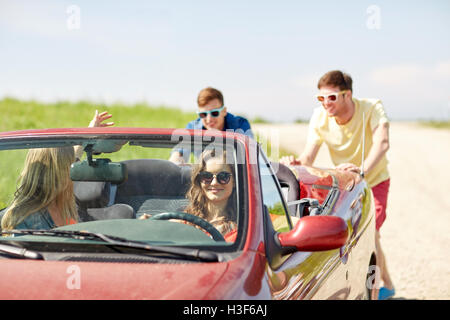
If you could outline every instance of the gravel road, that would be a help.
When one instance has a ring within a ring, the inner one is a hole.
[[[396,288],[396,299],[450,299],[450,154],[450,130],[427,128],[413,123],[393,122],[390,128],[390,148],[388,152],[389,168],[391,176],[391,187],[388,201],[387,218],[381,230],[382,242],[390,272]],[[272,146],[279,139],[281,147],[298,155],[305,145],[307,125],[261,124],[252,126],[254,131],[263,136],[273,135]],[[314,167],[333,167],[325,144],[319,152]]]

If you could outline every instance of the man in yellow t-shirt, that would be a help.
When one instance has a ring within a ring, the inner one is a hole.
[[[365,127],[364,176],[373,193],[376,210],[376,231],[377,263],[380,268],[381,274],[384,285],[380,290],[379,299],[386,299],[396,294],[386,266],[384,254],[381,248],[379,230],[386,217],[386,208],[390,179],[387,164],[386,153],[389,148],[389,122],[380,99],[358,99],[353,97],[352,84],[352,78],[347,74],[337,70],[328,72],[320,78],[318,85],[319,93],[316,97],[321,102],[322,106],[315,109],[310,121],[306,146],[300,157],[296,159],[292,156],[282,158],[280,162],[287,165],[312,165],[323,142],[328,146],[331,158],[337,169],[360,173],[360,169],[362,158],[362,131]],[[363,127],[363,112],[365,124]]]
[[[321,107],[315,109],[310,121],[307,140],[307,144],[318,150],[324,141],[328,147],[331,158],[334,164],[341,167],[345,164],[352,164],[354,169],[359,173],[362,157],[362,131],[365,126],[365,166],[371,163],[367,159],[374,144],[374,135],[377,129],[382,129],[379,133],[381,137],[387,144],[376,150],[380,153],[378,162],[369,167],[365,167],[365,178],[370,188],[390,178],[387,166],[387,160],[385,155],[385,151],[388,147],[388,120],[380,100],[372,99],[362,99],[350,98],[353,105],[353,115],[348,122],[339,124],[339,119],[335,117],[329,117],[325,109]],[[363,112],[364,114],[365,125],[363,125]],[[382,222],[377,226],[377,230],[381,226]],[[351,96],[351,92],[347,93]]]

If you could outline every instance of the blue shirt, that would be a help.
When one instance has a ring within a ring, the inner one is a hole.
[[[13,228],[15,229],[40,229],[47,230],[55,228],[56,226],[47,209],[43,209],[39,211],[30,215],[20,223]],[[0,222],[6,212],[6,208],[4,211],[0,212]]]
[[[251,130],[250,124],[247,119],[239,116],[236,116],[228,112],[224,120],[224,127],[222,131],[231,130],[239,132],[237,133],[242,133],[252,138],[254,138],[253,134]],[[187,124],[186,129],[198,129],[207,130],[203,125],[201,118],[197,118],[196,120],[191,121]]]
[[[224,120],[224,128],[221,130],[224,131],[231,130],[237,133],[241,133],[246,135],[254,139],[253,133],[251,129],[249,121],[245,118],[240,116],[236,116],[228,112]],[[203,125],[201,118],[197,118],[196,120],[191,121],[187,124],[186,129],[207,130]],[[173,150],[179,152],[183,157],[186,163],[189,158],[189,154],[188,150],[182,149]]]

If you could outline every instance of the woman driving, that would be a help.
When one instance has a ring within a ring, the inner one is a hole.
[[[235,175],[233,164],[226,164],[226,151],[218,151],[214,149],[206,151],[200,157],[199,163],[193,170],[191,181],[191,186],[187,193],[187,198],[191,201],[186,210],[186,212],[199,217],[209,222],[222,233],[227,241],[234,241],[236,234],[237,222]]]

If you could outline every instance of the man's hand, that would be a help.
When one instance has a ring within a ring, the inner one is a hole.
[[[94,118],[91,121],[88,127],[106,127],[114,125],[114,122],[102,123],[106,120],[112,117],[113,116],[106,111],[99,114],[97,109],[95,112]]]
[[[285,156],[280,159],[279,163],[280,163],[287,166],[301,165],[301,161],[299,159],[295,159],[295,157],[291,155],[292,156]]]
[[[181,165],[185,164],[184,158],[183,157],[180,152],[174,151],[171,155],[169,159],[172,163],[179,165]]]
[[[355,165],[351,163],[344,163],[339,165],[335,168],[338,170],[347,171],[357,173],[359,174],[361,169]]]

